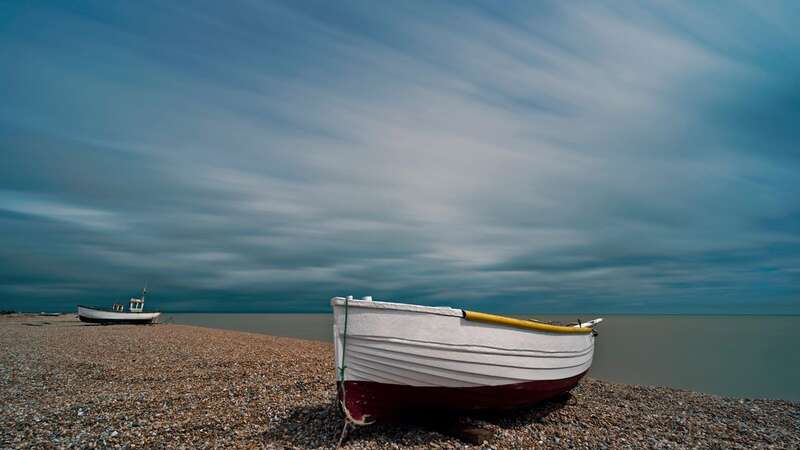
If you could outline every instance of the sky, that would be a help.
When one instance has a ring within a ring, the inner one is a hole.
[[[162,1],[31,2],[11,1],[0,7],[0,309],[71,311],[77,303],[108,305],[136,294],[146,282],[151,293],[146,308],[170,311],[325,312],[332,296],[344,295],[499,312],[716,313],[800,314],[800,9],[796,2],[538,2]]]

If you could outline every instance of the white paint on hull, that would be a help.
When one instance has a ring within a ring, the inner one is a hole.
[[[464,320],[461,309],[428,307],[376,301],[348,300],[347,341],[343,347],[345,312],[345,299],[337,297],[331,301],[334,312],[334,329],[336,364],[338,370],[342,361],[342,349],[346,346],[345,365],[345,381],[366,381],[413,386],[463,387],[494,386],[542,380],[560,380],[578,375],[590,369],[594,351],[594,334],[564,334]]]
[[[118,321],[141,321],[154,320],[160,316],[161,312],[122,312],[101,310],[97,309],[78,306],[78,315],[84,317],[94,320],[111,322]]]

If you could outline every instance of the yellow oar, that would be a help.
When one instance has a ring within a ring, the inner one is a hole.
[[[484,313],[464,310],[464,318],[467,320],[486,323],[510,326],[512,327],[542,331],[555,333],[572,334],[588,334],[592,332],[592,328],[588,326],[578,327],[553,325],[537,322]]]

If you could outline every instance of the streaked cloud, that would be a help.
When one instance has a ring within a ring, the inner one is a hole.
[[[95,209],[78,207],[11,191],[0,190],[0,211],[39,219],[52,220],[96,231],[118,231],[125,227],[114,218],[112,213]]]
[[[645,5],[638,3],[406,3],[376,8],[368,3],[107,4],[101,2],[79,5],[8,5],[0,30],[1,84],[9,87],[7,100],[0,105],[0,144],[5,162],[0,169],[0,292],[17,308],[69,307],[77,298],[107,302],[148,280],[162,308],[184,308],[192,302],[211,310],[324,310],[328,297],[350,293],[425,303],[461,304],[497,311],[800,312],[800,197],[798,144],[800,41],[792,30],[798,18],[788,5],[750,3]]]

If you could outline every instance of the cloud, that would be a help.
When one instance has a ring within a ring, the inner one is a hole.
[[[0,288],[17,308],[68,307],[78,298],[106,302],[148,280],[162,308],[186,308],[192,301],[209,310],[325,310],[328,297],[351,293],[426,303],[462,305],[498,311],[797,311],[800,211],[795,123],[800,109],[793,92],[800,62],[782,7],[739,4],[713,14],[708,5],[516,4],[497,10],[490,5],[407,3],[375,11],[354,2],[330,6],[274,3],[176,6],[139,4],[122,8],[98,3],[80,8],[52,5],[12,7],[0,43],[7,58],[0,79],[11,94],[0,110],[0,147],[8,163],[0,167],[0,264],[5,282]]]
[[[123,229],[123,225],[117,222],[112,213],[95,209],[78,207],[38,198],[32,196],[11,191],[0,190],[0,211],[14,213],[62,222],[84,228],[100,231],[118,231]]]

